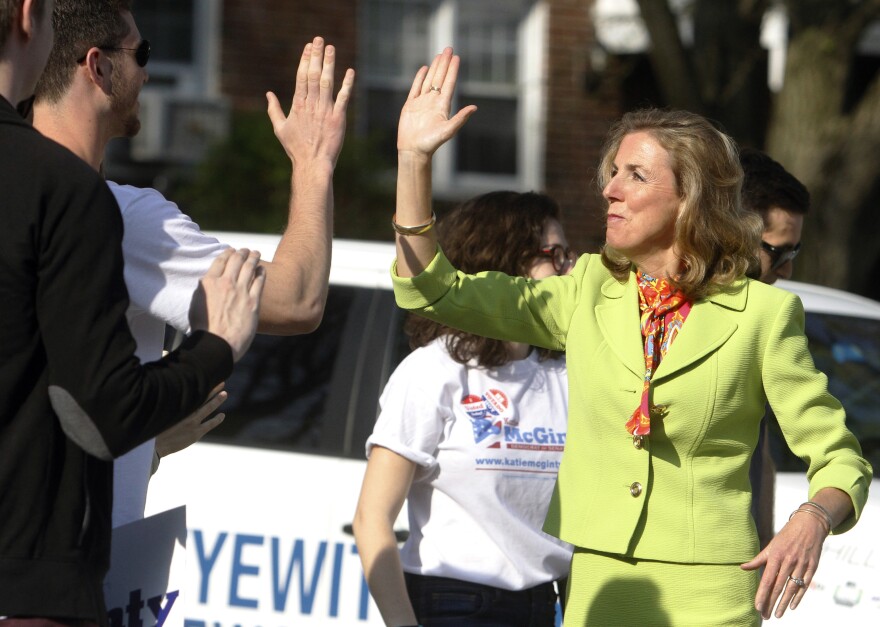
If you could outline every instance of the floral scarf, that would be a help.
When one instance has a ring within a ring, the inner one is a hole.
[[[650,418],[651,410],[656,408],[651,405],[651,378],[680,330],[691,309],[691,303],[682,292],[674,288],[666,279],[650,277],[638,271],[637,276],[641,317],[641,331],[644,338],[644,345],[646,370],[640,403],[626,424],[627,431],[635,436],[647,436],[650,432]]]

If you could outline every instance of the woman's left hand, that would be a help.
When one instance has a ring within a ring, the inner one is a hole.
[[[777,609],[775,613],[776,618],[782,617],[789,606],[793,610],[797,607],[809,586],[817,568],[824,541],[827,536],[827,529],[817,517],[804,513],[796,513],[767,546],[752,560],[740,566],[746,570],[754,570],[763,566],[764,570],[755,599],[755,606],[765,620],[770,618],[774,605]]]
[[[460,60],[448,46],[443,52],[435,57],[430,67],[422,67],[415,76],[407,100],[402,109],[399,122],[397,147],[399,155],[411,154],[421,157],[431,157],[436,150],[454,136],[478,107],[473,105],[465,106],[450,118],[449,115],[458,75]]]

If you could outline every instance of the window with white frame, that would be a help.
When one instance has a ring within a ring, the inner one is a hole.
[[[142,36],[151,42],[150,79],[146,89],[164,89],[178,94],[213,95],[217,93],[217,78],[221,6],[220,0],[138,0],[134,6],[134,16]]]
[[[151,56],[147,70],[150,78],[140,94],[141,132],[128,143],[127,155],[136,161],[161,161],[190,163],[198,161],[212,143],[227,133],[229,122],[229,108],[219,89],[219,55],[222,0],[137,0],[133,7],[134,17],[141,35],[151,43]]]
[[[380,139],[381,148],[392,163],[396,162],[395,146],[397,119],[416,71],[447,45],[452,45],[462,60],[454,109],[474,103],[480,108],[451,143],[438,151],[434,161],[434,188],[437,195],[459,197],[498,188],[533,189],[542,187],[544,116],[543,91],[543,63],[547,8],[537,0],[365,0],[363,10],[361,90],[362,128]]]

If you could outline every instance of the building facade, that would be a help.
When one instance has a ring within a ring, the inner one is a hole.
[[[337,79],[350,66],[358,71],[348,136],[371,137],[387,162],[394,164],[397,117],[417,68],[449,44],[463,57],[456,103],[479,105],[479,110],[456,138],[435,156],[435,192],[438,202],[454,202],[492,189],[542,190],[559,201],[569,239],[580,251],[595,251],[603,239],[602,204],[594,178],[604,134],[622,109],[616,81],[596,80],[597,73],[614,74],[600,56],[592,25],[590,0],[327,0],[319,3],[290,0],[137,0],[134,13],[142,33],[153,43],[150,78],[141,95],[143,132],[113,154],[130,166],[120,177],[160,173],[167,164],[196,163],[208,145],[227,134],[231,111],[265,110],[265,92],[271,90],[289,103],[301,46],[318,34],[337,47]]]

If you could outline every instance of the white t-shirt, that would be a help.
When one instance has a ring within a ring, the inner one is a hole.
[[[562,454],[567,426],[567,380],[564,359],[539,362],[534,350],[529,357],[492,370],[458,364],[449,355],[443,337],[411,353],[393,373],[380,399],[381,412],[367,445],[367,456],[373,446],[384,446],[418,465],[407,499],[411,535],[400,552],[404,572],[454,578],[512,590],[521,590],[568,575],[572,547],[541,531]]]
[[[193,293],[200,279],[208,270],[213,260],[226,246],[201,232],[197,224],[181,212],[176,204],[167,200],[156,190],[119,185],[107,182],[121,209],[124,225],[123,249],[125,281],[131,302],[127,314],[128,323],[137,345],[136,355],[143,363],[161,358],[166,323],[184,332],[189,329],[188,313]],[[117,459],[114,465],[113,527],[119,526],[143,518],[155,442],[150,440]]]

